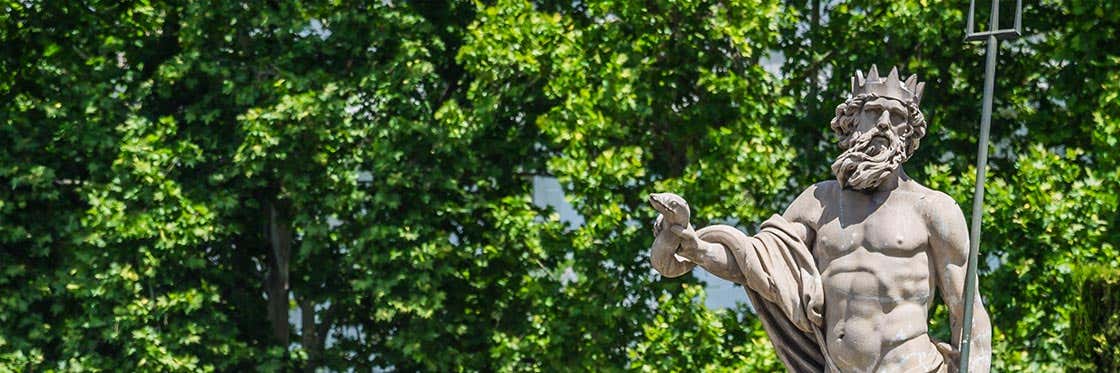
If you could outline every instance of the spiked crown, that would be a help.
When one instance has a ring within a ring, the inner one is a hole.
[[[861,71],[857,70],[856,75],[852,77],[851,90],[851,95],[854,96],[865,93],[872,93],[882,97],[891,97],[906,102],[920,103],[924,88],[925,83],[917,81],[917,74],[912,75],[907,78],[904,83],[899,80],[899,74],[896,67],[892,68],[887,77],[883,78],[879,76],[877,66],[873,65],[869,70],[866,79]]]

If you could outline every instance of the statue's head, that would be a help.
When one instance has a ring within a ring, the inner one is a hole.
[[[877,68],[873,65],[865,78],[859,70],[852,79],[850,98],[836,108],[836,114],[830,125],[837,137],[842,152],[832,165],[832,170],[842,187],[863,190],[874,189],[915,152],[926,131],[926,120],[919,109],[924,83],[917,82],[917,75],[912,75],[903,82],[899,80],[897,68],[893,68],[887,77],[880,78]]]

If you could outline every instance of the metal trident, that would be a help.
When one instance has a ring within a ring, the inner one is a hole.
[[[970,245],[964,293],[964,302],[965,306],[960,343],[960,372],[964,373],[968,372],[975,297],[977,285],[978,252],[981,230],[986,173],[995,72],[999,41],[1016,39],[1021,36],[1022,0],[1016,0],[1014,29],[999,29],[999,0],[992,0],[990,21],[988,31],[978,33],[974,31],[975,0],[970,0],[965,41],[986,41],[987,47],[985,76],[976,180],[970,232]]]

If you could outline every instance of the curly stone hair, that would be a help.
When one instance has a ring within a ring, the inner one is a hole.
[[[830,123],[830,127],[837,136],[839,145],[842,150],[847,150],[851,145],[851,141],[855,139],[853,135],[858,122],[858,115],[865,103],[881,96],[873,93],[863,93],[852,97],[837,106],[834,117]],[[918,149],[920,141],[926,133],[927,126],[926,121],[916,102],[899,100],[892,97],[883,96],[884,98],[893,99],[903,103],[906,107],[908,112],[908,130],[899,134],[905,145],[905,156],[903,160],[907,160]]]

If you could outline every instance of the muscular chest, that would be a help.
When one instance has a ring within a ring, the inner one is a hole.
[[[837,208],[832,211],[827,211],[818,227],[814,250],[818,258],[826,261],[846,255],[857,250],[897,257],[909,257],[924,248],[928,240],[927,228],[922,218],[912,207],[898,201],[889,201],[879,205],[866,205],[854,204],[843,209]]]

